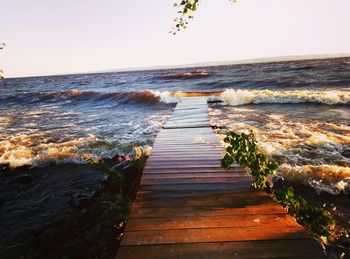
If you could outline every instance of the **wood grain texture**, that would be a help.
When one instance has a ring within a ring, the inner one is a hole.
[[[121,259],[144,258],[284,258],[324,258],[324,254],[320,246],[281,206],[276,203],[265,192],[251,188],[251,177],[238,165],[233,165],[230,170],[225,170],[220,167],[220,161],[226,151],[210,129],[206,97],[182,98],[174,110],[172,116],[155,139],[152,153],[145,166],[139,189],[135,199],[117,257]]]

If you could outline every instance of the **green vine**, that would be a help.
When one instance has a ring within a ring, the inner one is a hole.
[[[287,186],[283,186],[279,188],[273,190],[273,197],[277,202],[281,204],[288,209],[289,213],[296,218],[297,222],[308,227],[311,231],[319,236],[329,237],[330,233],[330,227],[334,222],[333,218],[331,217],[325,209],[309,204],[305,199],[300,196],[295,194],[294,188]]]
[[[249,169],[254,179],[252,185],[256,188],[266,188],[266,178],[268,175],[275,174],[279,163],[269,161],[265,155],[258,151],[256,139],[251,131],[249,134],[237,134],[234,132],[229,132],[225,138],[224,141],[229,144],[225,151],[227,151],[224,157],[221,161],[221,166],[228,169],[234,161],[245,167]]]
[[[221,161],[221,167],[228,169],[235,161],[249,170],[253,178],[252,186],[256,188],[268,189],[267,178],[270,175],[276,174],[279,163],[270,161],[265,155],[258,150],[257,146],[257,142],[252,131],[248,134],[243,133],[239,134],[233,132],[229,132],[224,140],[227,145],[225,157]],[[279,186],[270,191],[275,201],[287,208],[288,212],[296,218],[297,222],[305,226],[318,236],[324,236],[328,237],[330,234],[330,227],[334,221],[327,211],[309,203],[303,198],[295,193],[294,188],[287,186]]]

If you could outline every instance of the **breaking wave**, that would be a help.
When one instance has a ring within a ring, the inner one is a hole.
[[[295,103],[317,103],[331,105],[346,105],[350,104],[350,91],[334,90],[324,90],[320,91],[312,90],[287,90],[289,91],[281,90],[252,90],[232,89],[228,89],[223,92],[216,98],[228,105],[235,106],[247,104],[262,104],[267,103],[272,104]]]
[[[285,177],[289,179],[293,179],[297,181],[304,180],[311,186],[319,193],[324,192],[335,195],[342,193],[340,192],[348,193],[350,189],[350,168],[348,167],[326,164],[316,165],[291,166],[287,164],[281,164],[278,169],[281,174]]]
[[[229,129],[239,133],[247,133],[250,129],[254,132],[258,143],[258,147],[261,151],[280,164],[278,172],[284,179],[297,183],[303,183],[314,188],[318,193],[325,192],[331,194],[350,193],[350,161],[349,157],[350,135],[350,128],[348,124],[349,110],[348,106],[341,107],[306,105],[268,105],[264,107],[252,105],[244,107],[239,107],[216,104],[212,104],[209,110],[211,124],[214,128],[213,130],[222,140]]]
[[[115,102],[121,104],[147,104],[170,103],[174,103],[179,100],[173,96],[171,92],[165,91],[157,91],[147,90],[140,92],[109,92],[87,91],[83,91],[75,89],[70,90],[65,90],[50,92],[30,92],[19,94],[10,95],[6,95],[1,98],[5,101],[16,102],[35,103],[48,101],[52,102],[69,101],[110,101]]]

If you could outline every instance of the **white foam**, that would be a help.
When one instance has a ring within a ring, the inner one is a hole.
[[[288,179],[301,180],[306,180],[318,193],[325,192],[329,193],[334,195],[342,192],[347,193],[349,188],[350,176],[350,168],[346,167],[326,164],[318,165],[314,165],[292,166],[287,164],[283,164],[279,166],[278,170],[282,175]]]
[[[288,91],[272,90],[252,90],[232,89],[228,89],[220,94],[219,99],[226,104],[234,106],[253,103],[253,104],[266,103],[303,103],[307,102],[316,103],[322,103],[330,105],[341,104],[350,104],[350,91],[330,90],[324,90],[320,91],[312,90],[293,90]]]
[[[292,116],[285,114],[267,112],[259,107],[251,107],[249,111],[245,106],[244,110],[240,107],[220,106],[219,113],[217,108],[213,108],[210,112],[210,116],[211,124],[220,128],[213,130],[221,134],[225,134],[227,129],[232,130],[238,133],[246,133],[252,129],[258,141],[258,146],[261,151],[280,164],[279,168],[279,172],[285,179],[301,183],[309,184],[319,192],[325,192],[333,194],[345,193],[350,191],[350,169],[349,167],[350,159],[344,156],[343,152],[347,150],[350,144],[349,126],[345,124],[340,119],[338,124],[325,121],[318,121],[311,119],[299,119],[294,120]],[[219,129],[224,126],[226,129]]]
[[[148,90],[149,91],[155,96],[160,98],[160,101],[164,103],[177,103],[180,99],[180,98],[173,95],[172,92],[168,91],[164,91]]]

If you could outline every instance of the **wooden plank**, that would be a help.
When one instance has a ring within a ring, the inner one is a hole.
[[[209,155],[208,149],[212,149],[212,154],[217,156],[219,155],[221,159],[223,153],[225,152],[221,149],[215,146],[212,146],[208,145],[206,150],[204,147],[197,147],[193,150],[190,150],[186,148],[182,147],[174,147],[176,146],[170,147],[171,146],[163,147],[157,147],[157,148],[154,153],[159,152],[157,153],[162,152],[165,154],[177,153],[177,154],[181,153],[184,155],[189,154],[187,155],[196,154],[205,154]]]
[[[239,207],[243,207],[250,206],[258,204],[274,204],[271,199],[271,198],[265,195],[251,195],[244,197],[240,193],[234,194],[223,195],[191,197],[179,198],[175,200],[167,199],[140,200],[136,200],[133,205],[133,209],[139,208],[141,207],[146,208],[156,208],[160,207],[164,208],[179,207],[217,207],[221,206],[224,208],[228,208],[233,206]]]
[[[207,148],[210,146],[215,146],[222,149],[222,147],[216,142],[213,141],[215,140],[211,140],[199,137],[200,138],[188,139],[184,139],[183,142],[177,142],[173,141],[169,142],[163,141],[157,141],[153,144],[160,146],[161,147],[162,146],[166,147],[170,145],[172,146],[179,147],[184,147],[188,149],[192,149],[192,151],[195,151],[195,148],[198,146]],[[192,144],[190,148],[189,145],[189,144]],[[193,148],[192,146],[193,144]]]
[[[165,144],[159,143],[161,144],[154,144],[154,148],[160,151],[169,150],[186,150],[190,151],[194,154],[195,154],[197,150],[206,150],[206,151],[211,148],[212,148],[217,151],[218,151],[222,150],[218,144],[214,145],[209,144],[205,143],[188,143],[193,145],[193,148],[191,149],[188,148],[188,146],[181,144],[170,144],[172,145]]]
[[[200,158],[199,156],[195,157],[194,156],[190,157],[179,157],[171,156],[166,158],[160,157],[162,158],[153,157],[152,155],[149,159],[149,161],[151,164],[156,163],[169,163],[167,162],[176,163],[191,163],[195,164],[203,162],[203,161],[212,163],[218,165],[220,165],[221,161],[221,159],[217,158],[212,158],[208,156],[206,157]]]
[[[229,172],[229,171],[216,167],[204,167],[200,168],[196,167],[188,168],[190,167],[184,168],[152,168],[148,167],[144,169],[144,172],[148,174],[146,175],[153,174],[167,174],[188,173],[194,174],[209,173],[224,173]],[[239,168],[231,168],[230,172],[233,174],[246,175],[246,173]]]
[[[193,147],[190,147],[184,143],[185,144],[173,144],[169,145],[165,143],[165,144],[160,143],[160,144],[155,143],[153,147],[158,149],[156,150],[167,150],[167,149],[171,150],[178,149],[191,151],[193,153],[197,153],[195,152],[199,149],[203,150],[208,151],[208,149],[212,148],[216,151],[221,151],[223,150],[219,143],[212,144],[210,143],[201,143],[197,142],[199,143],[190,143],[192,144],[191,146]]]
[[[136,200],[147,200],[170,199],[191,198],[206,197],[211,195],[228,194],[244,192],[246,191],[246,189],[242,190],[241,188],[237,188],[237,190],[216,189],[206,190],[201,189],[197,190],[189,190],[185,192],[182,190],[170,190],[162,191],[156,190],[138,191],[136,196]]]
[[[234,258],[238,259],[269,258],[287,258],[291,259],[293,258],[306,259],[325,258],[323,254],[320,251],[319,245],[313,239],[287,240],[283,240],[253,241],[219,242],[217,243],[201,243],[181,244],[159,245],[137,246],[123,246],[119,251],[118,258],[125,259],[137,258],[152,259],[164,259],[162,258],[172,259],[185,258],[190,259],[194,258],[205,259],[211,259],[215,258],[226,259],[230,259]]]
[[[295,220],[292,220],[287,214],[269,215],[261,215],[246,215],[243,217],[240,215],[234,215],[215,217],[216,218],[210,217],[182,217],[174,219],[172,218],[162,218],[130,219],[127,226],[126,231],[148,231],[159,230],[182,229],[214,228],[239,228],[243,226],[246,227],[260,227],[264,226],[268,228],[278,228],[278,226],[285,226],[296,227]]]
[[[141,182],[141,185],[156,185],[163,184],[161,185],[186,184],[190,184],[203,183],[207,184],[212,183],[235,183],[243,181],[241,180],[246,180],[247,182],[251,182],[251,177],[248,176],[244,177],[238,177],[234,178],[234,177],[227,176],[225,177],[210,177],[206,178],[202,177],[182,178],[162,178],[154,179],[156,178],[151,179],[143,178]]]
[[[149,174],[146,175],[141,179],[146,180],[169,179],[185,179],[190,178],[190,179],[194,178],[198,179],[205,178],[236,178],[247,177],[251,178],[251,176],[247,174],[241,175],[223,172],[223,173],[218,172],[210,173],[179,173],[175,172],[172,174],[161,174],[157,173]]]
[[[157,164],[147,165],[147,168],[144,168],[148,171],[157,171],[167,173],[171,172],[171,170],[174,170],[178,169],[180,170],[174,172],[180,172],[185,170],[186,169],[194,172],[196,171],[201,172],[205,172],[203,171],[210,168],[215,169],[219,172],[224,172],[224,170],[215,164],[206,164],[198,165],[184,164],[183,167],[178,166],[180,165],[167,163],[166,164],[158,165]]]
[[[149,180],[166,179],[170,179],[168,180],[175,179],[188,179],[197,178],[195,179],[202,178],[207,178],[205,179],[214,178],[218,178],[216,177],[223,178],[231,178],[231,175],[227,173],[201,173],[197,174],[187,173],[178,173],[176,172],[172,174],[159,174],[155,173],[153,174],[149,174],[146,176],[142,177],[143,180]],[[242,176],[235,176],[236,178],[240,178]]]
[[[197,128],[201,128],[209,126],[209,124],[202,123],[204,124],[199,123],[197,124],[185,124],[169,125],[162,127],[165,129],[183,128],[193,128],[191,129]]]
[[[265,214],[269,215],[274,214],[286,214],[286,211],[280,206],[272,202],[261,204],[232,207],[214,207],[210,206],[196,207],[158,207],[152,208],[144,207],[136,208],[130,216],[130,218],[163,218],[196,217],[215,217],[233,215],[244,215]]]
[[[221,154],[218,153],[215,157],[215,154],[214,156],[209,153],[205,153],[199,154],[198,153],[194,154],[186,154],[178,152],[179,153],[169,153],[166,155],[159,152],[155,153],[151,153],[153,154],[147,159],[171,159],[171,158],[179,160],[187,159],[188,160],[194,159],[211,160],[216,160],[220,162],[221,162]]]
[[[166,244],[206,242],[217,242],[240,241],[262,240],[291,239],[304,239],[308,237],[304,230],[300,227],[280,226],[277,228],[267,228],[263,226],[259,227],[252,227],[230,228],[186,229],[163,230],[147,231],[126,232],[122,241],[122,245],[139,245],[162,244]]]
[[[186,114],[172,114],[172,121],[177,120],[181,120],[181,122],[185,121],[202,120],[208,121],[208,114],[205,114],[204,112],[199,114],[198,113]]]
[[[217,153],[224,154],[224,150],[217,148],[219,147],[208,146],[207,149],[203,148],[197,148],[194,150],[190,150],[185,148],[169,147],[157,147],[156,152],[163,152],[168,154],[175,153],[192,154],[196,154],[203,153],[210,154],[210,152],[208,152],[208,149],[212,149],[213,154]]]
[[[172,158],[166,159],[152,159],[152,157],[150,162],[149,167],[153,167],[172,166],[178,166],[179,164],[184,167],[188,166],[192,167],[215,166],[220,167],[220,160],[217,159],[213,160],[193,160],[193,161],[186,159],[170,159]]]
[[[180,124],[180,125],[182,124],[195,123],[193,124],[198,123],[202,123],[209,124],[208,118],[206,117],[187,118],[186,119],[183,115],[184,118],[181,119],[181,122],[176,121],[172,121],[168,122],[165,126],[169,126],[169,124],[174,124],[175,126]]]
[[[150,185],[141,185],[139,189],[139,190],[144,191],[150,190],[157,191],[175,191],[202,190],[217,190],[215,189],[228,190],[235,191],[240,190],[244,190],[249,185],[250,181],[246,180],[241,180],[243,181],[236,182],[235,184],[225,183],[217,183],[207,184],[205,183],[187,184],[159,185],[161,184],[149,186]]]
[[[194,132],[187,129],[172,129],[170,130],[165,130],[160,132],[159,134],[163,134],[165,135],[173,133],[176,133],[184,131],[191,131],[188,133],[193,134]],[[194,133],[197,134],[203,132],[205,132],[210,135],[211,128],[202,128],[204,129],[200,129]],[[171,122],[171,119],[170,120]]]

